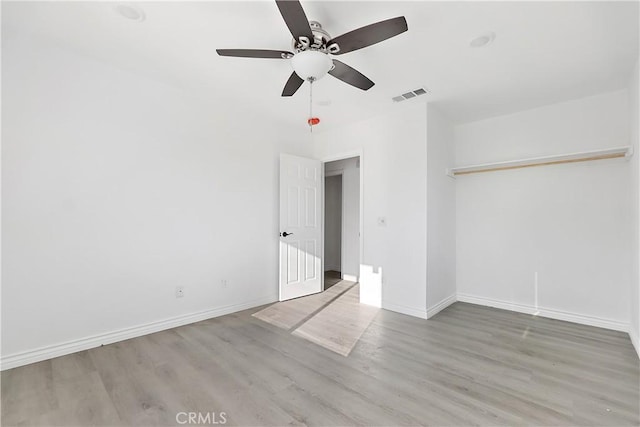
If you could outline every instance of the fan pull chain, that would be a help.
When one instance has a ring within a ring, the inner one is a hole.
[[[313,130],[313,126],[318,124],[321,120],[318,118],[313,116],[313,112],[312,108],[313,104],[313,83],[316,79],[313,77],[309,77],[307,80],[308,80],[310,84],[309,111],[309,117],[307,121],[310,128],[310,131],[312,134]]]
[[[313,124],[312,120],[313,116],[312,109],[313,83],[314,79],[309,79],[310,84],[310,88],[309,115],[309,121],[308,121],[310,129],[310,132],[313,133]]]

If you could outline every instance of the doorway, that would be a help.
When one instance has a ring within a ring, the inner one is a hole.
[[[379,305],[370,304],[362,299],[368,292],[362,292],[359,284],[361,268],[366,281],[368,269],[362,266],[363,243],[362,238],[363,177],[361,164],[362,150],[356,153],[320,160],[280,154],[280,301],[253,314],[257,318],[338,353],[346,357],[372,321],[379,309]],[[325,238],[328,246],[325,250]]]
[[[280,186],[279,281],[279,301],[285,301],[322,292],[325,288],[325,252],[324,247],[325,233],[325,172],[330,176],[340,176],[341,182],[333,186],[341,189],[336,203],[339,207],[336,213],[340,220],[338,245],[329,256],[339,260],[329,265],[327,278],[332,291],[339,287],[333,284],[342,282],[345,286],[359,282],[363,249],[362,232],[362,191],[363,179],[361,164],[362,153],[334,157],[323,161],[281,153],[280,158]]]
[[[357,282],[359,277],[360,257],[360,156],[325,162],[324,165],[325,186],[324,199],[324,291],[342,280]]]
[[[342,171],[330,173],[325,171],[325,217],[324,240],[324,290],[328,289],[342,279],[341,251],[342,249],[342,219],[343,213],[342,202]]]

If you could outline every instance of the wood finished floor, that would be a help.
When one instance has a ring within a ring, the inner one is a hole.
[[[612,425],[639,425],[639,362],[627,334],[457,302],[429,321],[381,310],[347,358],[339,355],[251,316],[258,308],[2,372],[2,425],[113,425],[176,425],[176,412],[225,412],[230,425]]]

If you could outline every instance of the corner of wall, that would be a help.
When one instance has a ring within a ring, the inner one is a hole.
[[[457,301],[457,294],[454,292],[453,294],[446,297],[437,303],[432,306],[427,308],[427,320],[433,317],[440,312]]]
[[[456,191],[455,182],[445,172],[448,168],[452,167],[455,161],[455,151],[453,133],[453,123],[436,107],[427,103],[427,139],[426,143],[427,157],[427,231],[426,296],[427,318],[431,317],[451,304],[456,301]]]
[[[630,140],[634,150],[634,155],[631,160],[633,172],[632,179],[632,192],[634,199],[635,228],[634,233],[634,253],[632,278],[631,303],[631,322],[629,333],[632,342],[640,358],[640,124],[639,120],[640,112],[640,59],[636,61],[629,84]]]

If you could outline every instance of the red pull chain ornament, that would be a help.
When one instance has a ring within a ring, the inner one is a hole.
[[[316,117],[312,117],[308,119],[308,122],[309,126],[313,126],[318,124],[320,123],[320,119]]]

